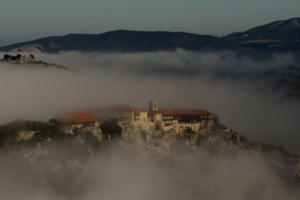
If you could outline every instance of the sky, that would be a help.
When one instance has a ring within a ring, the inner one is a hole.
[[[209,34],[220,36],[237,31],[244,31],[255,26],[271,22],[276,20],[287,19],[300,16],[299,8],[300,4],[299,0],[231,0],[131,0],[38,0],[1,0],[0,15],[0,45],[4,45],[38,38],[53,35],[62,35],[70,33],[100,33],[118,29],[145,30],[181,31],[202,34]]]

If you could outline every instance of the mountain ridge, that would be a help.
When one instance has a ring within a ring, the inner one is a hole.
[[[0,47],[0,51],[28,52],[60,53],[65,51],[102,52],[141,52],[164,51],[173,51],[177,49],[181,49],[193,51],[212,50],[231,50],[239,52],[244,52],[260,50],[274,52],[288,52],[300,51],[300,18],[290,18],[292,19],[276,21],[268,24],[255,27],[244,32],[237,32],[221,37],[183,32],[157,31],[150,31],[118,30],[95,34],[81,34],[73,33],[60,36],[52,36],[30,41]]]
[[[87,51],[89,52],[93,51],[120,52],[138,52],[163,50],[167,51],[174,50],[177,48],[181,48],[189,50],[197,50],[200,46],[203,47],[210,48],[214,46],[222,47],[224,40],[213,36],[192,34],[183,32],[152,31],[151,32],[145,31],[116,30],[118,31],[112,31],[99,34],[70,34],[62,36],[53,36],[39,39],[27,42],[19,43],[3,47],[0,48],[1,51],[26,51],[27,49],[35,51],[40,51],[48,53],[57,53],[61,51]]]

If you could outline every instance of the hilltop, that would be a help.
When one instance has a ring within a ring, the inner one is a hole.
[[[241,134],[222,125],[217,117],[209,118],[214,115],[209,112],[201,110],[172,110],[160,109],[148,112],[148,119],[146,119],[147,111],[135,107],[122,105],[113,105],[91,112],[72,112],[57,118],[52,118],[49,122],[29,121],[16,121],[6,124],[0,126],[0,151],[15,150],[19,151],[24,157],[32,163],[51,156],[55,157],[59,153],[57,149],[52,149],[53,145],[59,145],[59,149],[77,153],[73,155],[72,152],[63,161],[58,160],[57,162],[73,162],[78,159],[79,163],[82,155],[88,156],[95,155],[108,148],[117,148],[124,152],[139,153],[146,154],[173,164],[188,163],[193,161],[192,158],[196,158],[200,156],[203,151],[207,152],[213,157],[210,159],[222,159],[223,156],[228,155],[235,157],[242,154],[254,160],[263,158],[272,171],[280,176],[285,183],[292,184],[296,184],[300,183],[300,157],[290,153],[283,147],[253,141]]]
[[[244,32],[233,33],[226,36],[223,38],[238,44],[242,47],[246,48],[261,49],[281,49],[285,51],[298,51],[300,47],[299,40],[300,42],[300,18],[291,18],[293,19],[276,21],[265,25],[259,26]]]
[[[101,191],[97,197],[102,194],[103,188],[113,187],[112,194],[120,190],[126,194],[131,193],[135,194],[142,189],[152,192],[151,186],[166,187],[162,192],[163,197],[172,197],[177,189],[182,199],[196,199],[204,196],[210,199],[246,199],[243,197],[258,197],[255,199],[298,199],[298,192],[300,181],[300,157],[289,153],[282,147],[252,141],[241,134],[226,127],[219,122],[218,118],[214,117],[213,126],[204,132],[196,128],[195,124],[207,125],[204,121],[211,120],[207,116],[213,114],[199,109],[188,110],[178,109],[173,110],[159,109],[154,101],[147,120],[145,110],[133,106],[115,105],[95,110],[93,114],[86,112],[72,112],[46,122],[32,121],[16,121],[0,126],[0,152],[4,170],[0,170],[2,177],[7,177],[6,185],[0,189],[4,194],[17,188],[27,194],[40,188],[53,191],[66,199],[80,198],[84,195],[90,196],[90,188],[94,187]],[[140,126],[145,122],[163,125],[153,127],[147,130]],[[172,121],[174,126],[187,127],[184,131],[167,129]]]
[[[225,38],[230,40],[242,42],[249,41],[247,42],[254,41],[262,40],[277,42],[296,42],[300,41],[300,18],[291,18],[293,19],[276,21],[265,25],[259,26],[244,32],[240,32],[231,34],[226,36]]]

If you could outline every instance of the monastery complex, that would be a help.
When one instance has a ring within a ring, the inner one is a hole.
[[[95,113],[96,118],[100,119],[103,118],[113,118],[117,119],[123,130],[141,130],[147,132],[153,130],[161,130],[167,132],[175,132],[181,134],[187,131],[191,131],[197,133],[205,135],[213,128],[214,124],[214,115],[208,111],[197,109],[166,109],[160,108],[159,101],[151,101],[149,104],[149,109],[145,110],[140,108],[124,105],[118,105],[108,106],[101,109]]]
[[[98,127],[104,119],[116,119],[124,131],[142,131],[147,132],[157,130],[165,132],[174,132],[178,134],[182,134],[186,132],[197,133],[205,136],[213,127],[215,118],[213,114],[207,111],[199,109],[161,109],[158,101],[150,101],[148,110],[126,105],[114,105],[102,107],[101,109],[94,110],[90,112],[74,112],[61,118],[60,121],[71,126],[72,128],[93,127]]]

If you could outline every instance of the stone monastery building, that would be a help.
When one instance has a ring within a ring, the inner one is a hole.
[[[164,109],[160,108],[158,101],[151,101],[149,105],[149,109],[145,110],[140,108],[124,105],[116,105],[104,107],[95,114],[98,118],[113,118],[117,119],[124,130],[144,130],[142,131],[161,130],[166,132],[170,132],[172,131],[178,134],[182,134],[187,131],[191,131],[205,135],[213,128],[214,124],[214,115],[207,111],[199,109]]]

